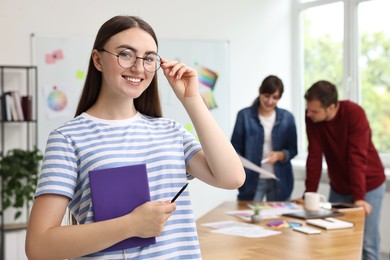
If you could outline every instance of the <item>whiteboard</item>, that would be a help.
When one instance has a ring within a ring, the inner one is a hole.
[[[170,60],[179,60],[183,62],[187,65],[194,68],[198,71],[199,81],[199,89],[201,94],[209,108],[211,113],[227,136],[230,135],[230,123],[229,119],[230,111],[230,102],[229,71],[228,73],[229,65],[228,55],[229,49],[229,45],[227,41],[207,41],[165,40],[159,42],[159,54],[164,57]],[[164,77],[161,70],[158,76],[164,116],[175,119],[187,127],[186,128],[196,134],[191,128],[191,121]]]
[[[38,67],[38,146],[42,151],[46,145],[46,141],[50,131],[56,128],[74,117],[79,98],[84,84],[85,76],[94,39],[93,37],[68,37],[38,36],[32,36],[33,64]],[[227,41],[173,40],[159,40],[159,55],[170,60],[177,59],[196,69],[200,78],[199,89],[212,114],[226,135],[230,135],[230,122],[229,118],[230,112],[229,61],[229,45]],[[196,136],[188,116],[160,70],[158,73],[159,87],[164,117],[171,118],[181,123]]]

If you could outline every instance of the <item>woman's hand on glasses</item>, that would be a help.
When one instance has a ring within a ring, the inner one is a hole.
[[[169,61],[165,59],[161,58],[161,67],[165,76],[179,100],[182,102],[187,98],[190,98],[199,96],[198,83],[198,78],[196,70],[192,68],[187,66],[183,63],[178,61]]]

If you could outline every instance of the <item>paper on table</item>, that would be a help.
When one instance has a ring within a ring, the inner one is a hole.
[[[303,207],[295,203],[291,202],[262,202],[262,204],[258,205],[260,209],[260,215],[261,215],[263,219],[270,218],[275,218],[281,216],[282,214],[295,212],[302,211]],[[253,210],[254,208],[254,204],[248,204],[248,207]]]
[[[220,222],[216,222],[201,224],[204,226],[212,227],[217,228],[211,232],[216,233],[223,234],[253,238],[258,238],[265,237],[273,235],[276,235],[281,233],[280,231],[270,230],[261,227],[256,225],[239,222],[229,221],[222,221]]]
[[[277,218],[281,216],[282,214],[296,212],[301,211],[303,210],[302,206],[299,205],[295,203],[289,202],[262,202],[262,203],[258,205],[262,219],[266,219]],[[247,206],[251,209],[245,210],[239,210],[229,211],[225,212],[229,215],[232,215],[240,218],[247,221],[250,221],[253,214],[254,204],[248,204]]]
[[[236,211],[231,211],[225,212],[229,215],[231,215],[242,219],[246,221],[250,221],[251,219],[252,214],[253,216],[253,210],[234,210]]]
[[[239,157],[244,167],[248,169],[252,170],[260,174],[260,178],[267,179],[278,179],[274,174],[263,169],[240,155],[239,156]]]
[[[284,214],[291,213],[303,210],[298,208],[297,209],[279,208],[271,208],[269,209],[264,209],[260,211],[260,216],[264,219],[268,219],[277,218]],[[246,221],[250,221],[251,219],[251,215],[253,215],[253,210],[237,210],[235,211],[227,211],[226,214],[234,216],[242,219]]]
[[[280,234],[282,232],[278,231],[265,229],[258,226],[253,225],[251,226],[233,226],[225,228],[218,229],[211,231],[214,233],[224,234],[252,238],[257,238],[266,237],[268,236]]]
[[[201,224],[203,226],[215,229],[217,229],[229,227],[234,225],[245,224],[245,223],[234,221],[230,221],[230,220],[228,221],[221,221],[205,223]]]

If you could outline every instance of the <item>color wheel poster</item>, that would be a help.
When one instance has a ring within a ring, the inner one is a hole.
[[[45,94],[46,112],[47,118],[51,119],[58,118],[66,117],[71,115],[71,111],[68,102],[68,97],[66,89],[63,85],[52,85],[50,86],[46,86],[45,89]]]

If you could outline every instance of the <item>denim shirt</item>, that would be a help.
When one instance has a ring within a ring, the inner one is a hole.
[[[291,162],[291,159],[297,155],[297,137],[295,121],[293,115],[286,110],[276,107],[276,116],[275,123],[272,130],[272,151],[283,151],[285,155],[284,161],[279,161],[274,164],[274,170],[275,174],[279,180],[276,181],[276,196],[278,201],[283,201],[289,199],[293,190],[294,180]],[[231,142],[237,153],[246,158],[255,164],[261,166],[261,160],[263,156],[264,130],[260,122],[258,114],[259,103],[258,101],[251,106],[243,109],[238,112],[236,121],[231,139]],[[245,168],[246,175],[246,179],[243,185],[239,189],[238,200],[253,200],[256,190],[259,177],[258,173]]]

